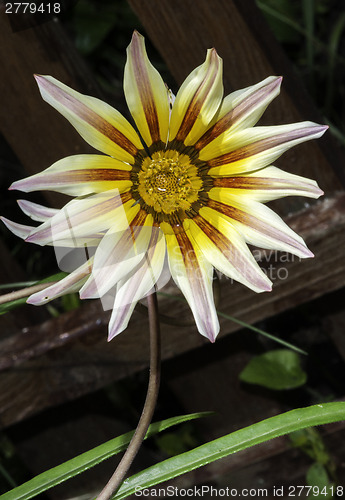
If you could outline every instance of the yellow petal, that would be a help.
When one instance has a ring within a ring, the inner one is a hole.
[[[50,76],[35,75],[43,99],[60,112],[76,129],[87,142],[96,149],[125,162],[132,163],[134,157],[142,147],[139,137],[128,121],[116,110],[99,99],[81,94],[77,92]]]
[[[228,177],[216,177],[213,182],[214,188],[227,189],[230,193],[240,195],[245,195],[246,197],[257,201],[266,202],[283,197],[295,195],[317,198],[324,192],[320,189],[315,181],[304,177],[289,173],[275,167],[271,166],[257,171],[247,173],[247,174]]]
[[[213,141],[201,151],[199,156],[201,160],[207,161],[210,168],[209,175],[216,176],[229,176],[246,172],[257,170],[267,166],[280,156],[287,150],[296,145],[303,142],[321,137],[328,127],[319,125],[312,122],[301,122],[287,125],[264,127],[255,127],[239,131],[232,134],[231,130],[227,132]]]
[[[240,130],[254,126],[260,118],[270,102],[279,94],[281,81],[281,77],[275,77],[271,76],[255,85],[249,87],[232,93],[224,98],[219,110],[207,130],[195,145],[196,150],[200,150],[217,138],[224,135],[225,132],[231,131],[231,133]]]
[[[213,274],[213,267],[205,258],[197,245],[195,246],[184,232],[175,235],[167,232],[166,237],[169,262],[170,271],[175,282],[179,287],[183,293],[193,313],[197,326],[199,332],[214,342],[219,330],[219,324],[214,303],[212,286]]]
[[[124,74],[124,90],[127,104],[143,139],[148,146],[161,141],[165,144],[168,136],[169,116],[169,106],[168,91],[160,75],[150,62],[147,56],[144,39],[136,30],[133,35],[132,40],[127,50],[127,61]]]
[[[88,237],[98,232],[107,230],[111,227],[115,225],[119,231],[126,229],[126,213],[133,210],[137,212],[139,209],[139,205],[134,205],[134,201],[129,193],[120,195],[117,189],[79,199],[75,199],[66,204],[67,205],[49,220],[33,230],[26,240],[41,245],[52,244],[56,245],[64,241],[72,241]]]
[[[15,182],[11,185],[11,189],[17,189],[25,192],[29,192],[37,190],[51,190],[74,196],[82,196],[93,193],[97,193],[116,188],[123,192],[132,186],[130,175],[131,165],[104,155],[90,155],[75,155],[59,160],[50,167],[42,172]]]
[[[186,146],[193,145],[205,131],[209,125],[217,111],[221,103],[223,95],[222,72],[222,60],[214,49],[209,49],[204,64],[196,68],[187,78],[179,90],[172,108],[169,141],[182,141]]]
[[[271,291],[271,285],[270,281],[258,265],[239,233],[230,222],[221,217],[214,211],[207,207],[203,207],[200,211],[200,215],[191,220],[185,219],[184,226],[201,250],[207,260],[218,270],[226,276],[242,283],[256,292]]]
[[[239,196],[233,194],[226,189],[214,189],[209,192],[210,199],[209,207],[230,221],[233,227],[243,236],[247,243],[263,248],[280,250],[292,253],[302,258],[314,256],[307,248],[302,238],[289,228],[278,215],[269,208],[262,204],[249,198]]]

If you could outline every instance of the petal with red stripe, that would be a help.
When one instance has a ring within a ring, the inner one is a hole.
[[[123,192],[131,187],[130,172],[132,167],[128,164],[110,157],[103,155],[93,155],[76,155],[64,158],[58,161],[42,172],[15,182],[11,185],[10,189],[17,189],[25,192],[29,192],[37,190],[50,190],[59,192],[73,196],[82,196],[93,193],[97,193],[116,188]]]
[[[109,324],[109,333],[108,340],[110,340],[126,328],[135,306],[138,301],[148,294],[154,292],[161,276],[165,261],[166,249],[165,239],[163,233],[157,228],[153,228],[150,242],[146,254],[131,276],[122,280],[118,283],[113,310]]]
[[[120,231],[113,227],[106,233],[96,250],[92,274],[81,290],[80,295],[81,299],[90,298],[98,298],[104,295],[117,283],[131,273],[133,269],[144,259],[149,244],[152,231],[152,216],[141,210],[129,223],[127,229]]]
[[[186,232],[175,234],[172,231],[166,235],[169,264],[171,274],[175,282],[181,290],[185,297],[193,313],[198,330],[203,336],[208,337],[211,342],[214,342],[219,331],[219,324],[214,302],[212,285],[213,279],[213,268],[200,250],[199,246],[194,244],[194,241],[189,238]]]
[[[169,136],[169,141],[182,141],[187,146],[194,145],[196,141],[200,138],[208,127],[214,116],[218,110],[222,100],[223,95],[222,72],[222,60],[214,49],[209,49],[207,53],[206,61],[189,75],[180,88],[176,96],[172,109]]]
[[[329,127],[318,125],[312,122],[301,122],[287,125],[264,127],[255,127],[231,133],[231,130],[215,140],[200,151],[200,159],[207,162],[210,168],[209,175],[214,176],[230,176],[260,169],[269,165],[286,151],[297,144],[313,139],[320,138]]]
[[[87,142],[96,149],[115,158],[129,163],[133,163],[133,158],[142,147],[140,140],[134,129],[126,119],[116,110],[109,105],[98,99],[93,97],[84,95],[72,89],[50,76],[35,75],[43,99],[63,115],[75,128],[84,139]]]
[[[148,146],[161,141],[165,144],[168,136],[169,116],[169,100],[168,91],[161,76],[149,61],[146,51],[144,39],[136,30],[133,35],[132,40],[127,50],[127,61],[124,74],[124,90],[127,104],[143,139]]]

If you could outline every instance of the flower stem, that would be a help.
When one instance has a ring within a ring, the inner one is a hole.
[[[49,282],[41,283],[28,287],[8,293],[0,296],[0,304],[4,304],[16,300],[27,297],[32,294],[40,291],[56,283],[56,281],[51,281],[53,282]]]
[[[160,330],[158,314],[158,306],[156,292],[148,296],[148,305],[150,332],[150,371],[148,387],[145,402],[138,425],[125,453],[111,478],[99,495],[96,500],[109,500],[114,495],[121,485],[132,463],[140,448],[152,419],[155,408],[158,395],[160,380],[160,363],[161,359],[160,340]]]

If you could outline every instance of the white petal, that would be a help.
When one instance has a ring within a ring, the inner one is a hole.
[[[96,298],[101,297],[113,287],[117,283],[130,273],[144,258],[149,244],[152,231],[152,216],[148,215],[141,225],[136,225],[135,220],[130,225],[127,229],[119,231],[112,227],[106,234],[99,245],[96,252],[92,274],[89,279],[80,291],[81,298]]]
[[[41,222],[44,222],[52,217],[57,214],[59,210],[48,207],[26,200],[17,200],[17,202],[23,212],[27,215],[33,220]]]
[[[28,299],[27,303],[35,305],[42,305],[49,302],[54,299],[67,294],[79,291],[79,290],[89,275],[91,271],[93,258],[86,262],[81,266],[64,278],[57,283],[52,285],[41,291],[31,295]]]
[[[4,217],[0,217],[0,219],[6,226],[11,232],[20,238],[25,240],[34,228],[33,226],[29,226],[16,223]]]
[[[208,337],[211,342],[214,342],[219,330],[219,324],[214,303],[212,286],[213,278],[213,266],[205,259],[198,246],[194,246],[185,232],[179,234],[166,234],[170,272],[175,282],[179,287],[183,293],[193,313],[198,330],[203,336]]]
[[[138,301],[148,294],[154,292],[162,272],[165,260],[166,248],[164,235],[159,229],[154,228],[146,255],[133,274],[128,278],[121,280],[118,284],[113,310],[109,325],[109,335],[108,340],[110,340],[126,328],[135,306]]]
[[[139,211],[139,206],[133,207],[134,201],[129,194],[119,195],[118,189],[115,189],[84,198],[72,200],[51,219],[32,231],[27,240],[42,245],[51,244],[61,244],[61,241],[72,241],[82,238],[87,238],[101,231],[107,230],[112,226],[116,224],[118,231],[123,230],[128,226],[127,213],[130,213]]]

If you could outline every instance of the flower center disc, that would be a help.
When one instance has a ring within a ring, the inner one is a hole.
[[[198,193],[202,187],[202,181],[198,175],[196,166],[192,164],[188,155],[180,154],[172,149],[165,152],[159,152],[153,153],[152,158],[147,158],[143,161],[141,169],[138,175],[139,184],[138,191],[141,197],[146,204],[157,212],[162,212],[169,215],[177,210],[188,210],[193,202],[198,199]]]

